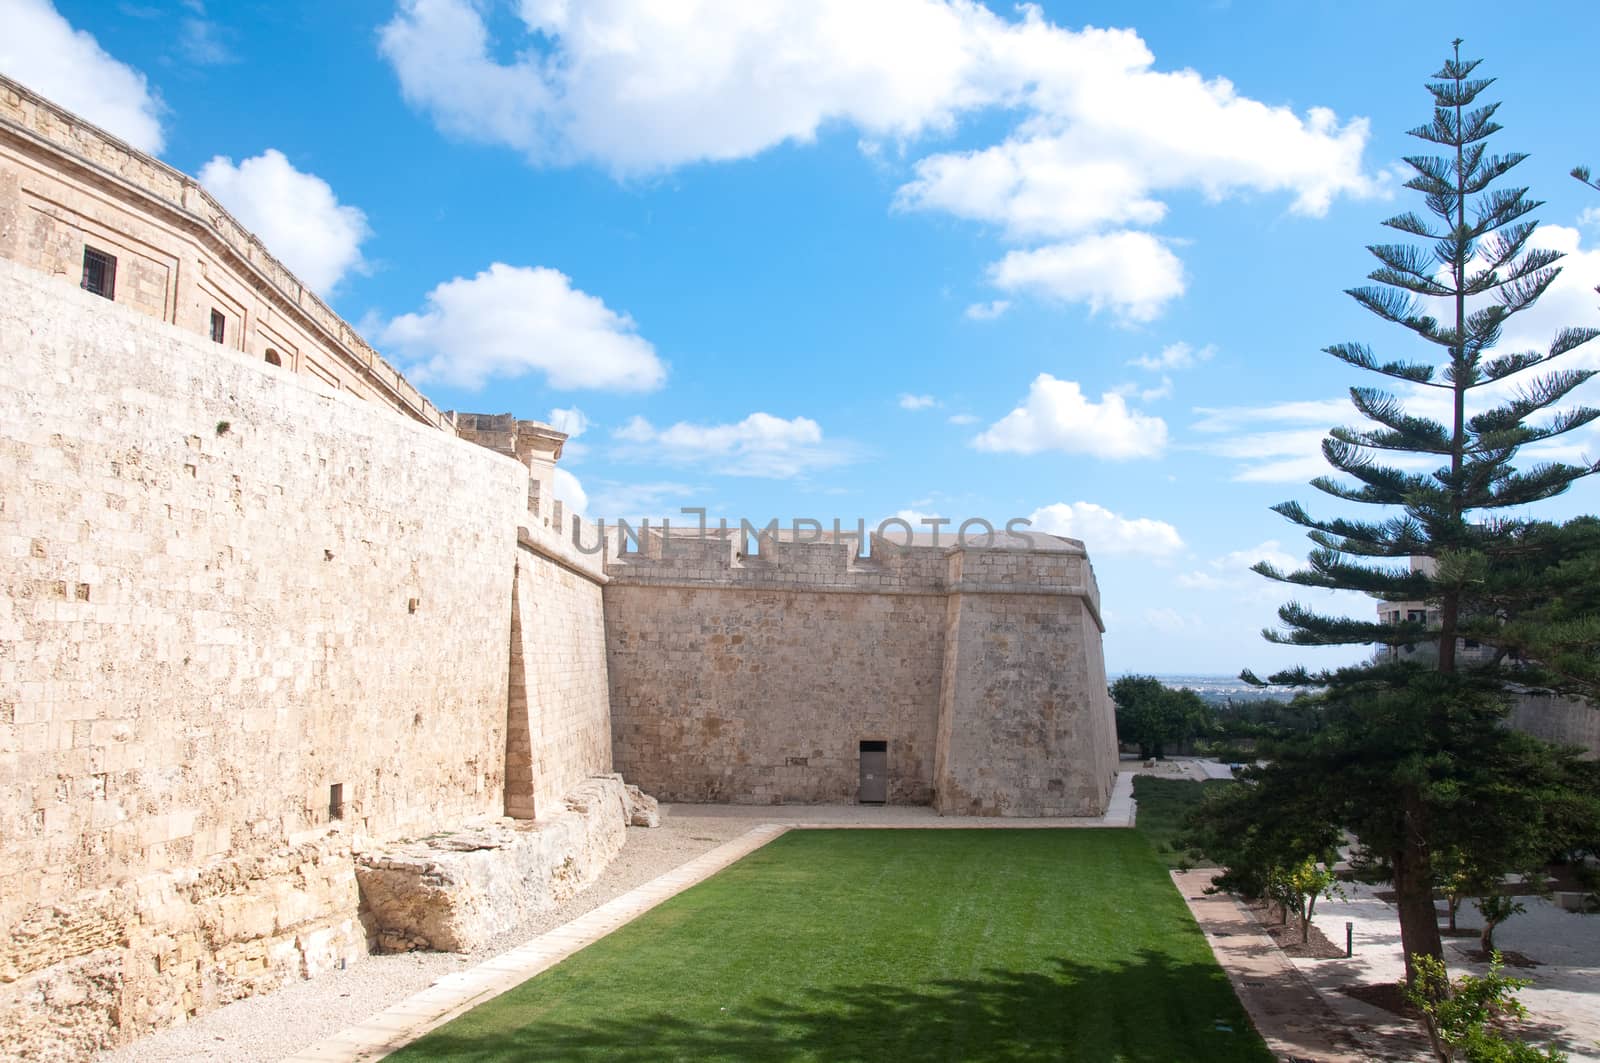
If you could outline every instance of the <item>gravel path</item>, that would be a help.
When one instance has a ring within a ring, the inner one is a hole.
[[[559,907],[503,934],[469,954],[422,952],[372,955],[342,971],[333,971],[314,979],[293,982],[274,992],[241,1000],[203,1015],[187,1024],[158,1032],[130,1045],[95,1057],[103,1063],[140,1063],[228,1059],[232,1063],[275,1061],[311,1045],[428,986],[442,976],[470,967],[565,923],[747,831],[754,823],[770,818],[771,808],[747,807],[738,815],[719,809],[707,816],[696,806],[665,806],[660,828],[629,828],[626,845],[595,883]]]

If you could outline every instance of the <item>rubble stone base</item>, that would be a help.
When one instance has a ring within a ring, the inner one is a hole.
[[[620,774],[593,777],[567,793],[560,814],[534,820],[493,819],[453,831],[356,854],[356,874],[365,911],[369,914],[380,950],[434,949],[444,951],[469,951],[527,919],[556,907],[595,879],[624,844],[628,824],[659,822],[654,800],[623,784]]]
[[[333,832],[317,840],[257,855],[228,858],[201,867],[152,875],[31,910],[0,940],[0,1059],[80,1060],[94,1051],[122,1044],[230,1001],[311,976],[367,953],[367,932],[360,919],[349,841]]]

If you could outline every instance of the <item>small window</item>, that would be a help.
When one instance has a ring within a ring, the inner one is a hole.
[[[116,258],[102,251],[86,246],[84,250],[82,288],[94,294],[114,301],[116,266]]]
[[[220,310],[212,309],[210,316],[210,337],[212,341],[221,344],[225,342],[226,317]]]
[[[268,348],[265,353],[265,359],[268,364],[275,366],[281,366],[282,362],[278,352],[274,349]]]
[[[330,784],[329,791],[329,820],[342,820],[344,816],[343,784]]]

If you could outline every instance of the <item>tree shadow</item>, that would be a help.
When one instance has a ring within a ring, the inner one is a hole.
[[[764,997],[738,1004],[705,1021],[668,1013],[628,1013],[626,985],[587,986],[577,992],[602,993],[617,1006],[578,1021],[540,1020],[538,1013],[564,1008],[571,1000],[540,999],[537,979],[485,1007],[500,1009],[492,1016],[472,1012],[389,1057],[395,1060],[606,1060],[630,1063],[665,1060],[969,1060],[1016,1061],[1047,1059],[1171,1063],[1176,1060],[1271,1060],[1219,968],[1207,963],[1176,963],[1169,957],[1146,949],[1125,966],[1097,967],[1057,958],[1043,971],[986,970],[976,977],[903,985],[873,983],[806,988],[789,1000]]]

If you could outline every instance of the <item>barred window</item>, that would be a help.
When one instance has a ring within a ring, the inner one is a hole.
[[[215,342],[220,344],[225,342],[225,335],[226,319],[224,313],[214,308],[210,315],[210,338]]]
[[[86,290],[109,300],[114,300],[116,265],[116,257],[94,248],[85,246],[83,261],[83,271],[81,287]]]

